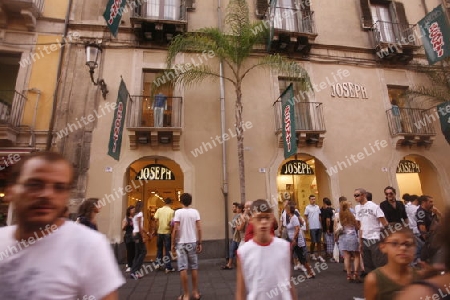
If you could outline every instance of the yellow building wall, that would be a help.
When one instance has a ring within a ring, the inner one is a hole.
[[[33,64],[28,87],[30,89],[35,88],[41,91],[41,95],[28,92],[28,100],[25,107],[23,119],[23,124],[26,125],[32,126],[33,118],[36,107],[36,102],[39,100],[36,116],[35,130],[46,130],[48,129],[51,116],[53,101],[53,96],[56,85],[56,77],[59,59],[59,54],[61,50],[60,45],[57,40],[62,41],[62,36],[52,36],[40,35],[37,39],[37,45],[34,52],[33,52],[35,60]]]
[[[44,6],[44,11],[43,16],[47,18],[65,19],[66,14],[69,0],[46,0]]]

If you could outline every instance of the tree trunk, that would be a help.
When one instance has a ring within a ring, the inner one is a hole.
[[[235,111],[236,129],[238,157],[239,169],[240,199],[242,204],[245,204],[246,200],[245,191],[245,175],[244,152],[244,146],[243,141],[244,139],[243,135],[242,120],[242,110],[243,112],[242,100],[241,83],[239,80],[236,85],[236,96]]]

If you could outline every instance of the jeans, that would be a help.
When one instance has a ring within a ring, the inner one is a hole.
[[[155,107],[154,110],[154,127],[163,127],[163,121],[164,111],[164,107]]]
[[[139,233],[133,237],[135,242],[135,256],[131,270],[131,274],[133,274],[137,271],[141,269],[143,263],[147,253],[146,246],[144,242],[140,233]]]
[[[135,251],[135,242],[133,241],[126,243],[127,257],[127,264],[130,269],[133,265],[134,259],[136,254]]]
[[[237,242],[232,240],[230,244],[229,254],[229,258],[233,259],[234,257],[235,259],[237,249],[238,249],[240,242]]]
[[[362,253],[365,272],[368,273],[379,267],[384,266],[387,262],[387,256],[380,251],[379,246],[379,240],[369,239],[362,239]]]
[[[168,261],[165,265],[166,269],[172,269],[171,261],[171,257],[170,253],[171,249],[171,235],[169,234],[158,234],[157,243],[157,256],[159,264],[162,265],[164,261]],[[163,258],[163,248],[165,248],[165,254],[167,258]]]

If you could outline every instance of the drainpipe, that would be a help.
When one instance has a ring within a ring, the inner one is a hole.
[[[30,138],[29,145],[30,146],[34,145],[34,148],[36,148],[36,140],[35,131],[36,119],[38,110],[39,102],[41,95],[41,90],[34,88],[27,90],[30,92],[37,94],[37,96],[35,104],[35,109],[34,111],[32,124],[30,128],[31,134]]]
[[[227,168],[226,145],[225,140],[222,144],[222,164],[223,180],[222,191],[224,198],[225,224],[225,257],[228,257],[229,253],[229,231],[228,224],[229,220],[228,209],[228,183]],[[225,124],[225,101],[224,78],[223,61],[221,60],[219,64],[220,68],[219,72],[220,76],[219,80],[220,84],[220,94],[221,116],[221,132],[223,137],[226,131]],[[218,0],[218,27],[221,32],[222,30],[222,15],[221,0]]]
[[[67,12],[65,20],[63,40],[62,41],[64,47],[62,47],[59,58],[58,65],[57,78],[56,76],[57,81],[54,94],[53,96],[53,100],[52,113],[50,121],[48,134],[47,138],[46,149],[47,151],[51,149],[52,142],[53,138],[53,132],[55,124],[56,119],[56,115],[58,96],[58,92],[60,87],[61,79],[63,56],[64,58],[65,50],[67,45],[66,40],[68,32],[69,26],[69,21],[73,0],[69,0]]]

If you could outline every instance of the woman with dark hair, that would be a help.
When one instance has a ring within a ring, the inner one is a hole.
[[[441,222],[438,234],[438,237],[442,242],[445,255],[445,270],[441,272],[437,275],[426,280],[418,281],[414,282],[397,295],[397,300],[434,299],[443,299],[450,295],[450,288],[449,284],[450,280],[450,224],[450,207],[447,207],[443,222]]]
[[[126,213],[126,217],[123,219],[122,224],[122,230],[125,231],[124,237],[124,241],[126,245],[127,257],[127,259],[126,272],[130,272],[132,267],[135,255],[135,244],[133,238],[133,217],[135,213],[135,206],[132,205],[127,208]]]
[[[135,245],[135,257],[130,272],[130,277],[134,279],[138,279],[143,277],[143,272],[140,270],[144,261],[145,257],[147,253],[146,247],[144,239],[144,236],[153,237],[150,233],[145,231],[143,226],[144,222],[143,212],[142,211],[143,205],[143,201],[138,201],[135,207],[135,214],[133,217],[133,238]]]
[[[98,231],[97,223],[95,217],[100,211],[98,204],[97,206],[98,198],[89,198],[82,202],[82,203],[79,208],[77,221],[76,222],[84,225],[94,230]]]

